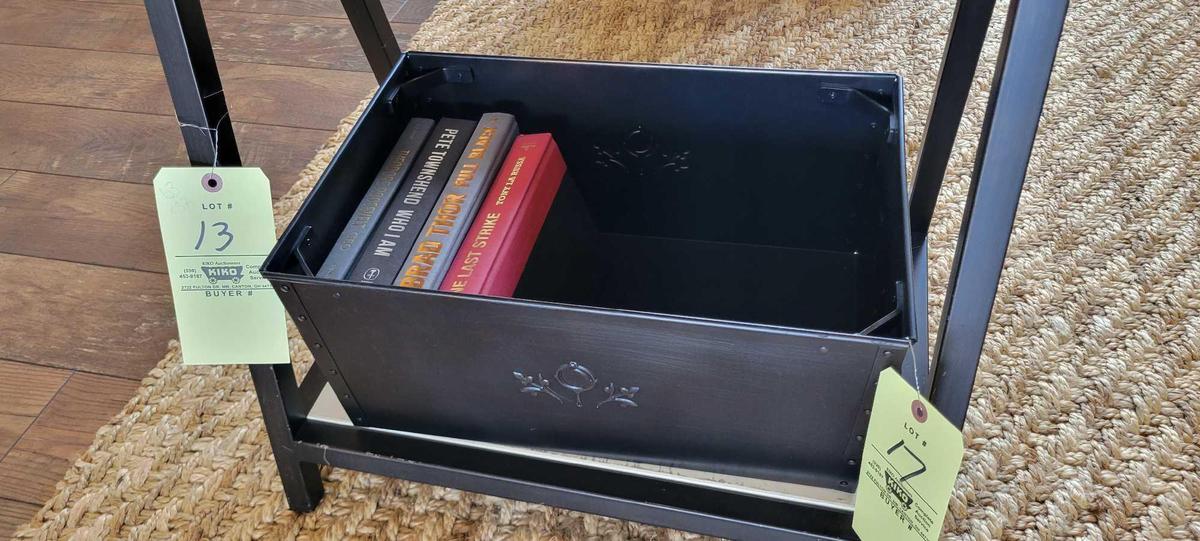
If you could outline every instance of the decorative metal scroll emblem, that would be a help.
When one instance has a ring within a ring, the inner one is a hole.
[[[665,148],[659,144],[656,137],[641,126],[637,126],[615,145],[594,145],[595,163],[598,167],[617,169],[634,176],[643,176],[657,172],[680,173],[689,169],[690,151],[677,151]]]
[[[540,373],[535,377],[526,375],[519,370],[512,373],[521,386],[520,391],[535,397],[545,395],[564,405],[572,401],[570,395],[573,395],[574,406],[581,408],[584,406],[583,395],[594,389],[598,381],[589,369],[583,365],[573,361],[561,365],[554,373],[554,384]],[[639,406],[633,399],[641,387],[619,387],[610,382],[603,390],[608,396],[595,403],[597,409],[609,403],[625,408]]]

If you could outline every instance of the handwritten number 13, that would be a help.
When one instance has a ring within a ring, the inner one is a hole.
[[[210,226],[214,228],[219,228],[219,231],[215,234],[219,237],[225,237],[225,242],[214,250],[219,252],[223,251],[232,243],[234,236],[229,230],[229,225],[225,222],[215,222]],[[208,226],[205,221],[201,221],[199,235],[193,250],[199,250],[204,241]]]

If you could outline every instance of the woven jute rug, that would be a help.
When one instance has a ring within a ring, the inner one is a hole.
[[[1191,0],[1077,1],[1071,9],[980,367],[965,435],[968,448],[946,523],[946,536],[961,538],[1200,539],[1200,447],[1197,442],[1200,407],[1200,193],[1200,11]],[[301,516],[287,510],[248,374],[244,368],[182,368],[175,344],[122,413],[100,432],[20,538],[262,538],[677,539],[689,534],[337,469],[325,470],[326,495],[318,510]],[[883,0],[677,2],[673,1],[510,0],[496,3],[444,0],[411,43],[415,49],[569,58],[898,71],[907,79],[909,158],[914,161],[951,13],[951,2]],[[999,25],[994,24],[931,237],[932,314],[938,313],[998,41]],[[287,222],[348,131],[353,114],[275,208],[281,225]],[[292,354],[300,371],[312,359],[292,330]]]

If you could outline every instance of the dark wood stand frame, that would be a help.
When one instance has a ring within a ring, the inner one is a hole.
[[[299,383],[290,365],[250,367],[289,506],[300,513],[314,509],[323,495],[318,463],[732,538],[827,539],[854,538],[848,512],[733,493],[636,475],[409,437],[399,434],[309,420],[308,414],[327,381],[321,370],[313,370]],[[940,333],[929,364],[928,384],[919,389],[957,426],[963,424],[1069,0],[1011,0],[940,323]],[[241,162],[199,0],[145,0],[148,14],[177,114],[192,165],[239,166]],[[915,296],[917,302],[918,351],[927,351],[927,233],[994,7],[994,0],[959,0],[952,23],[910,197]],[[341,0],[376,77],[381,83],[403,55],[378,0]]]

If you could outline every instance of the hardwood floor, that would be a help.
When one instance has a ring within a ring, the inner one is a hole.
[[[91,442],[93,434],[132,397],[142,376],[164,355],[166,343],[176,332],[150,183],[159,166],[185,164],[182,143],[141,0],[0,0],[0,277],[0,456],[0,538],[5,538],[39,509],[75,456]],[[202,0],[244,162],[262,167],[272,180],[273,194],[282,195],[343,117],[376,86],[339,3],[333,0]],[[382,0],[402,47],[432,10],[437,0]]]

